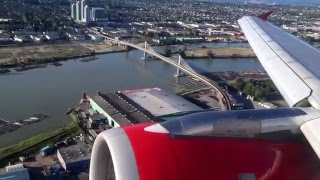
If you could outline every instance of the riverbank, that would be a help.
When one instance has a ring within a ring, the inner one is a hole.
[[[71,122],[66,126],[65,127],[53,130],[40,134],[21,142],[11,146],[0,149],[0,162],[1,160],[0,166],[2,165],[9,160],[19,156],[20,155],[27,155],[31,153],[36,151],[45,145],[52,144],[52,143],[61,139],[71,134],[78,132],[79,130],[78,122],[74,120]]]
[[[256,58],[256,56],[252,49],[251,48],[243,47],[221,47],[217,48],[201,48],[194,50],[187,50],[185,53],[185,57],[188,58]]]
[[[111,45],[107,43],[103,42],[91,42],[72,42],[49,44],[38,45],[24,46],[4,47],[0,48],[0,68],[8,68],[47,63],[51,63],[76,58],[87,57],[99,54],[128,51],[125,48]]]

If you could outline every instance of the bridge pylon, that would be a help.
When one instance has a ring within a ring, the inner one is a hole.
[[[180,70],[181,69],[177,67],[177,70],[175,75],[173,76],[176,77],[180,77],[184,75]],[[179,65],[181,66],[182,65],[181,60],[182,59],[181,55],[179,55],[178,64]]]
[[[148,58],[147,55],[146,51],[143,51],[144,54],[143,55],[142,59],[146,60]],[[148,45],[146,40],[144,44],[144,49],[147,50]]]

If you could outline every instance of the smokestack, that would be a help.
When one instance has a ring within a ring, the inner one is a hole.
[[[83,97],[82,98],[85,103],[88,99],[88,97],[86,93],[86,92],[83,92]]]

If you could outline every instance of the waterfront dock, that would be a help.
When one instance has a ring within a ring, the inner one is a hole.
[[[40,121],[48,117],[47,115],[41,114],[35,114],[26,119],[18,121],[9,121],[2,118],[0,118],[0,135],[3,134],[8,133],[14,131],[19,128],[25,125],[32,124]]]
[[[0,125],[9,123],[9,121],[2,118],[0,118]]]

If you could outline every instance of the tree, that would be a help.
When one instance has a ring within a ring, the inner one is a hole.
[[[245,81],[241,78],[236,78],[235,80],[230,83],[230,86],[239,91],[243,91],[243,90],[246,85]]]
[[[183,51],[180,51],[179,55],[183,58],[187,57],[186,56],[185,51],[181,50]]]
[[[271,81],[267,81],[266,84],[266,91],[269,92],[276,92],[277,90],[277,89],[273,82],[270,80]]]
[[[192,32],[193,36],[199,36],[199,31],[197,29],[193,29]]]
[[[264,89],[258,86],[255,86],[254,91],[254,97],[261,101],[265,101],[266,99],[266,93]]]
[[[187,50],[187,47],[184,45],[183,44],[182,50],[185,51]]]
[[[192,36],[199,36],[199,31],[196,29],[189,29],[189,35]]]
[[[166,47],[165,46],[164,52],[164,56],[169,57],[172,55],[172,52],[170,48]]]
[[[25,14],[22,14],[20,18],[21,18],[21,22],[25,24],[29,23],[28,22],[27,18]]]
[[[157,36],[157,34],[152,32],[147,32],[146,36],[152,38],[156,38]]]
[[[15,34],[12,33],[11,32],[9,37],[12,39],[15,37]]]
[[[254,91],[252,91],[254,86],[252,83],[247,83],[249,84],[246,84],[243,90],[243,92],[247,95],[253,95],[253,93],[252,92]]]
[[[247,77],[244,81],[246,82],[244,83],[252,83],[253,85],[254,81],[252,79],[248,78]]]
[[[214,53],[210,50],[208,50],[207,53],[207,57],[211,58],[210,59],[214,58]]]
[[[306,39],[306,41],[310,42],[314,42],[315,40],[315,38],[310,36],[308,36],[304,39]]]

